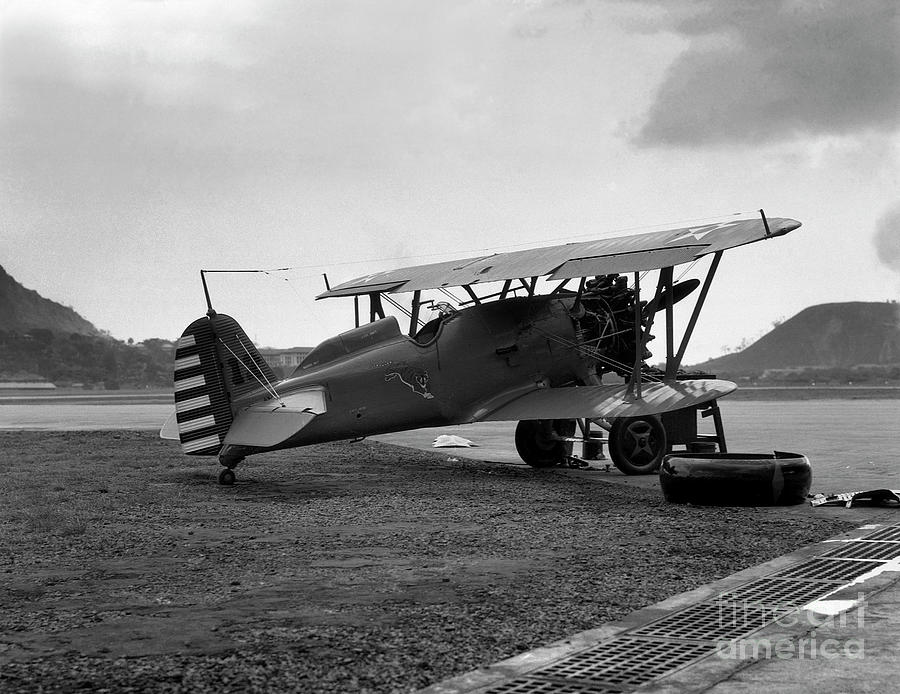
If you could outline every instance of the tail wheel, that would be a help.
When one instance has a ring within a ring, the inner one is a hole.
[[[518,423],[515,434],[515,443],[517,451],[522,460],[532,467],[539,468],[551,467],[565,463],[572,450],[572,442],[562,441],[557,437],[574,436],[576,424],[574,420],[558,419],[560,420],[523,420]]]
[[[667,450],[667,439],[665,429],[660,419],[654,415],[629,418],[618,418],[613,421],[609,434],[608,449],[613,462],[619,470],[628,475],[642,475],[656,473]]]

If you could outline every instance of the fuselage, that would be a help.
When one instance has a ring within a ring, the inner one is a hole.
[[[390,317],[362,326],[325,341],[315,348],[291,376],[275,386],[282,397],[315,386],[325,389],[326,411],[273,450],[415,428],[471,422],[515,396],[543,387],[555,387],[588,380],[590,363],[579,353],[573,320],[569,312],[575,299],[567,296],[536,296],[512,298],[467,308],[434,320],[412,337],[402,334],[395,318]]]

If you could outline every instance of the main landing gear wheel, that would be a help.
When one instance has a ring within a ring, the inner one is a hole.
[[[627,475],[641,475],[652,474],[658,470],[667,449],[667,440],[665,430],[660,419],[654,415],[629,418],[615,418],[609,431],[608,448],[613,462],[618,469]]]
[[[522,460],[532,467],[539,468],[547,468],[565,463],[572,451],[572,443],[560,440],[559,437],[574,436],[576,424],[574,420],[558,419],[560,420],[523,420],[518,423],[515,434],[515,443],[517,451]]]
[[[233,470],[229,468],[224,468],[220,473],[218,479],[219,484],[227,486],[230,486],[234,484],[236,480],[236,476]]]

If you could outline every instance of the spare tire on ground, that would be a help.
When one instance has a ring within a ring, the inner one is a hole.
[[[792,505],[804,503],[809,492],[812,476],[810,463],[806,457],[800,454],[776,451],[772,454],[732,453],[678,453],[666,455],[659,471],[661,487],[666,500],[675,503],[689,503],[701,505],[742,506]]]

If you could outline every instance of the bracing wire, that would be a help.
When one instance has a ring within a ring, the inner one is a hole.
[[[444,287],[439,287],[438,290],[450,298],[458,305],[462,303],[460,299],[455,296],[454,294]]]
[[[247,370],[254,378],[270,395],[279,400],[281,399],[277,392],[273,388],[262,381],[243,361],[229,346],[225,341],[220,338],[220,341],[225,347]]]
[[[247,355],[248,359],[255,365],[265,380],[275,397],[280,401],[281,399],[275,388],[271,383],[260,365],[256,361],[251,354],[241,338],[238,335],[238,340]]]
[[[696,266],[700,259],[697,258],[684,268],[678,276],[673,282],[673,284],[678,282],[689,272]]]
[[[625,371],[631,371],[632,366],[602,355],[598,354],[592,349],[573,341],[535,326],[536,330],[548,338],[560,344],[574,349],[581,354],[597,361]],[[642,372],[641,377],[648,381],[659,382],[663,379]]]

